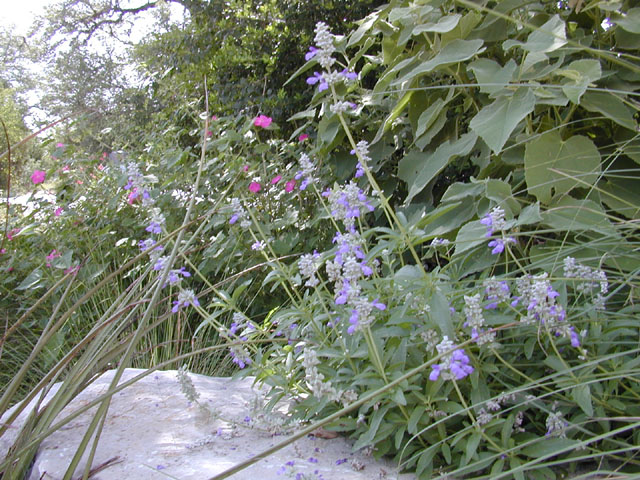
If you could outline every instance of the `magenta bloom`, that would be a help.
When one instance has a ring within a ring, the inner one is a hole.
[[[309,135],[305,133],[302,133],[298,138],[299,142],[302,142],[309,138]]]
[[[243,171],[246,172],[248,172],[249,168],[249,165],[244,165],[243,167]]]
[[[57,143],[56,146],[58,148],[64,148],[65,146],[65,144],[63,143]]]
[[[11,241],[15,238],[13,237],[18,234],[21,230],[20,228],[14,228],[7,233],[7,237],[9,241]]]
[[[272,122],[272,118],[269,117],[264,115],[259,115],[259,116],[255,118],[253,122],[255,126],[265,128],[269,127]]]
[[[261,186],[260,183],[256,182],[251,182],[249,186],[249,190],[253,193],[257,193],[261,190]]]
[[[271,182],[272,185],[278,183],[282,178],[282,176],[280,175],[278,175],[272,179]]]
[[[46,172],[44,171],[39,170],[35,170],[31,176],[31,181],[36,185],[45,181],[46,176]]]
[[[57,217],[61,215],[63,211],[62,207],[58,207],[54,212],[54,215]]]
[[[289,193],[294,190],[296,184],[296,180],[294,179],[293,179],[285,183],[285,192]]]

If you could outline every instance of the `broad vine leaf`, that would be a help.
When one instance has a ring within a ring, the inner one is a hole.
[[[480,87],[480,92],[491,94],[497,93],[503,91],[508,83],[510,83],[517,68],[517,64],[511,58],[503,68],[496,61],[485,58],[480,58],[469,64],[468,69],[472,70]]]
[[[563,85],[562,89],[566,96],[575,104],[579,104],[580,99],[587,89],[590,84],[601,78],[602,73],[599,60],[587,59],[575,61],[568,65],[567,68],[559,70],[556,73],[565,77],[568,79]]]
[[[632,113],[626,105],[617,96],[612,93],[606,92],[586,92],[581,101],[581,106],[591,112],[597,112],[602,114],[611,120],[622,126],[632,130],[636,130],[636,123],[633,118]]]
[[[579,200],[569,196],[565,196],[556,202],[552,203],[546,211],[541,214],[542,218],[542,223],[552,228],[564,231],[592,231],[618,238],[620,234],[610,222],[601,205],[591,200]]]
[[[535,196],[540,202],[547,204],[551,201],[553,188],[556,194],[570,192],[573,188],[593,185],[597,179],[600,172],[601,159],[597,148],[590,139],[584,136],[574,135],[564,142],[557,130],[552,130],[527,143],[525,150],[525,178],[529,193]]]
[[[467,223],[460,228],[457,235],[455,243],[455,254],[457,255],[488,241],[486,236],[487,230],[485,225],[481,224],[479,220],[475,220]]]
[[[461,18],[461,14],[453,14],[446,16],[442,17],[436,22],[431,22],[424,24],[416,26],[413,30],[413,35],[419,35],[426,32],[444,33],[453,30],[458,24]]]
[[[638,178],[608,178],[607,181],[599,183],[601,201],[614,211],[630,219],[636,220],[640,219],[640,192],[638,189]]]
[[[613,16],[612,21],[620,27],[628,32],[636,34],[640,34],[640,8],[632,8],[623,16],[619,14]]]
[[[439,67],[453,64],[467,60],[471,58],[475,55],[484,51],[483,45],[484,41],[480,39],[470,40],[465,40],[457,39],[448,44],[444,47],[431,59],[422,63],[412,70],[398,79],[391,83],[391,85],[397,85],[413,79],[422,74],[430,72]]]
[[[485,107],[471,120],[470,125],[471,129],[481,137],[494,153],[500,152],[519,122],[532,112],[536,102],[536,97],[529,88],[520,88],[511,96],[502,96],[497,99],[491,104]]]
[[[506,51],[515,46],[517,46],[530,53],[546,53],[554,51],[560,48],[567,43],[565,27],[564,21],[556,14],[551,17],[547,22],[532,32],[528,37],[526,42],[522,42],[515,40],[508,40],[503,43],[503,49]]]
[[[467,133],[457,140],[448,142],[441,145],[432,153],[412,153],[408,155],[399,162],[398,173],[398,177],[407,183],[409,190],[405,203],[409,203],[413,197],[422,191],[430,181],[434,179],[438,173],[448,165],[450,161],[459,156],[468,155],[476,143],[477,137],[474,133]]]

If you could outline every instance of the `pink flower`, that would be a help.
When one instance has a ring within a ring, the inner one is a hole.
[[[215,115],[214,114],[211,118],[211,121],[217,121],[218,119],[219,118]]]
[[[56,148],[64,148],[65,146],[65,144],[63,143],[57,143],[56,146]]]
[[[293,179],[285,183],[285,192],[289,193],[294,190],[296,184],[296,180],[294,179]]]
[[[271,184],[273,185],[279,182],[282,178],[282,176],[280,175],[278,175],[271,180]]]
[[[64,167],[63,165],[62,172],[69,172],[70,170],[70,169],[69,165],[65,165]]]
[[[13,237],[18,234],[21,230],[20,228],[14,228],[7,233],[7,237],[9,241],[11,241],[15,238]]]
[[[81,180],[76,180],[76,182],[78,185],[82,185],[83,183],[83,181]]]
[[[243,167],[243,171],[246,172],[248,172],[249,168],[249,165],[244,165]]]
[[[39,170],[35,170],[31,176],[31,181],[36,185],[45,181],[46,176],[46,172],[44,171]]]
[[[59,254],[54,248],[50,254],[46,256],[46,260],[47,260],[46,266],[51,267],[51,263],[50,262],[56,258],[62,257],[61,256],[60,252]]]
[[[309,138],[309,135],[307,134],[301,134],[298,138],[299,142],[302,142]]]
[[[269,127],[272,122],[272,118],[268,117],[264,115],[259,115],[259,116],[255,118],[253,122],[255,126],[265,128]]]
[[[261,190],[261,186],[260,183],[256,182],[251,182],[249,186],[249,190],[254,193],[256,193],[260,191]]]
[[[99,164],[97,168],[101,171],[103,171],[105,167],[104,166],[103,164]]]
[[[6,249],[5,248],[1,248],[3,249],[0,249],[0,254],[4,254],[6,253]]]
[[[58,207],[54,212],[54,214],[57,218],[58,217],[63,213],[63,211],[62,207]]]
[[[75,275],[79,270],[80,266],[78,264],[77,266],[71,267],[67,269],[64,270],[64,274],[71,274]]]
[[[207,130],[206,135],[206,137],[212,137],[213,133],[211,132],[213,131]]]

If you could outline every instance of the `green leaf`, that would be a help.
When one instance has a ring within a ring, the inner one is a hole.
[[[521,449],[522,454],[531,458],[538,458],[549,457],[563,453],[566,453],[574,448],[577,444],[581,443],[579,441],[565,438],[552,438],[544,437],[532,445],[527,446]]]
[[[579,104],[581,98],[590,84],[600,79],[602,74],[600,63],[598,60],[586,59],[574,61],[570,64],[566,68],[556,71],[557,74],[566,77],[568,80],[563,85],[562,89],[565,95],[575,104]]]
[[[407,429],[408,433],[412,434],[416,434],[418,430],[417,426],[425,412],[424,405],[418,404],[414,409],[408,421],[407,425]]]
[[[425,62],[421,62],[418,66],[400,78],[391,83],[391,85],[397,85],[413,79],[419,75],[430,72],[438,67],[453,64],[467,60],[471,58],[475,55],[484,51],[483,45],[484,41],[480,39],[470,40],[463,40],[457,39],[448,44],[439,51],[432,59]]]
[[[581,101],[581,106],[591,112],[598,112],[618,124],[624,127],[635,131],[636,127],[636,123],[633,118],[632,113],[626,105],[615,94],[608,92],[595,92],[587,91]]]
[[[443,34],[440,42],[443,47],[449,43],[457,39],[465,39],[480,22],[484,16],[478,12],[471,11],[467,13],[453,30]]]
[[[636,34],[640,34],[640,8],[631,8],[624,16],[617,14],[612,16],[611,20],[620,27],[629,32]]]
[[[453,323],[451,317],[450,305],[448,300],[444,294],[440,291],[436,291],[431,297],[429,301],[431,316],[443,335],[446,335],[450,338],[454,338],[454,334]]]
[[[373,413],[370,423],[369,428],[355,443],[352,449],[356,450],[371,445],[372,442],[376,434],[385,415],[389,409],[391,405],[385,405]]]
[[[385,132],[389,130],[394,121],[402,112],[411,99],[414,92],[413,90],[404,94],[402,98],[396,105],[380,127],[374,138],[371,142],[371,144],[375,144],[382,137]]]
[[[526,225],[533,225],[539,223],[542,219],[540,212],[540,207],[539,203],[535,203],[524,208],[521,212],[516,223],[517,226]]]
[[[497,99],[491,104],[482,108],[482,110],[471,120],[470,125],[471,129],[479,135],[492,150],[495,153],[500,152],[520,121],[533,111],[536,102],[536,98],[530,88],[520,88],[511,96],[502,96]]]
[[[471,435],[467,440],[466,448],[465,451],[467,464],[475,454],[477,450],[479,444],[482,437],[481,434],[476,432]]]
[[[471,133],[467,133],[457,140],[448,142],[439,146],[433,153],[415,154],[408,155],[399,162],[398,171],[398,177],[407,183],[409,190],[405,203],[409,203],[413,197],[422,191],[430,181],[456,157],[469,154],[476,142],[477,138],[475,134]]]
[[[443,235],[456,229],[476,214],[476,211],[473,202],[463,202],[458,204],[452,209],[447,211],[432,221],[425,225],[425,234],[433,237]]]
[[[510,184],[500,179],[488,179],[481,182],[485,184],[485,197],[492,200],[504,208],[507,212],[508,216],[517,216],[520,212],[520,205],[517,200],[513,197]]]
[[[18,290],[22,290],[33,289],[41,287],[43,285],[38,285],[42,279],[42,273],[39,267],[31,272],[16,288]]]
[[[341,127],[338,115],[328,116],[325,115],[320,121],[318,127],[318,138],[325,144],[329,145],[333,142]]]
[[[380,12],[378,11],[371,14],[363,20],[361,24],[357,30],[351,34],[348,43],[349,47],[359,42],[363,37],[372,27],[378,18]]]
[[[547,211],[542,213],[543,218],[542,222],[552,228],[564,231],[593,231],[616,237],[620,236],[614,227],[609,221],[604,211],[600,205],[590,200],[579,200],[566,196],[550,206]]]
[[[535,196],[541,202],[547,204],[551,201],[552,189],[558,194],[569,193],[573,188],[593,185],[597,180],[600,170],[601,159],[597,148],[590,139],[584,136],[577,135],[563,141],[558,130],[552,130],[527,143],[525,150],[525,178],[529,193]]]
[[[439,18],[437,22],[431,22],[424,24],[419,25],[414,28],[412,34],[415,36],[427,32],[443,33],[448,32],[454,29],[458,24],[462,16],[459,14],[452,14]]]
[[[417,126],[415,134],[416,139],[420,137],[430,127],[431,127],[435,120],[442,110],[445,104],[446,104],[444,100],[438,97],[426,110],[423,111],[418,119]]]
[[[546,53],[554,51],[558,49],[567,43],[564,21],[556,14],[549,19],[546,23],[532,32],[528,37],[525,43],[515,40],[508,40],[503,43],[503,49],[506,51],[514,46],[518,46],[524,50],[531,53]]]
[[[431,472],[432,468],[432,464],[433,458],[437,452],[437,445],[433,445],[425,450],[421,453],[417,463],[416,470],[416,474],[422,478],[421,474],[427,470],[427,478],[431,478],[430,470]]]
[[[458,255],[487,241],[486,235],[487,229],[485,225],[481,224],[479,220],[469,222],[461,227],[456,238],[455,254]]]
[[[578,404],[585,414],[589,416],[593,416],[593,411],[592,398],[590,388],[588,384],[582,384],[577,386],[572,389],[572,397],[574,401]]]
[[[631,219],[640,219],[640,191],[638,188],[638,178],[608,178],[607,181],[599,183],[601,201],[605,203],[610,208],[621,215]]]
[[[484,193],[486,187],[480,182],[469,183],[457,182],[448,187],[441,199],[441,203],[463,200],[469,197],[476,197]]]
[[[517,68],[517,64],[511,58],[503,68],[496,61],[485,58],[474,60],[468,67],[473,73],[480,87],[480,92],[491,94],[495,94],[504,90],[506,85],[510,83]]]

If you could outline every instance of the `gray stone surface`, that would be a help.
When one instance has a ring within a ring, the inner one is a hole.
[[[255,408],[257,393],[251,386],[251,379],[236,380],[188,374],[200,395],[198,403],[208,409],[189,402],[181,392],[175,370],[154,373],[114,395],[92,467],[104,464],[104,468],[93,476],[93,480],[139,479],[160,480],[175,478],[182,480],[205,480],[265,450],[286,438],[286,433],[274,434],[279,418],[267,419]],[[336,480],[411,479],[410,475],[397,475],[392,464],[378,461],[359,452],[353,453],[349,442],[341,437],[329,439],[307,436],[229,478],[236,480],[283,480],[289,478]],[[91,418],[96,406],[46,439],[41,445],[29,480],[57,480],[62,478]],[[109,370],[77,397],[61,414],[65,416],[107,390],[114,372]],[[18,430],[12,427],[9,434],[0,439],[0,458],[4,457],[10,444],[12,433]],[[144,370],[127,369],[121,381],[126,381]],[[16,428],[23,419],[24,414],[13,424]],[[216,411],[219,416],[211,415],[208,411]]]

